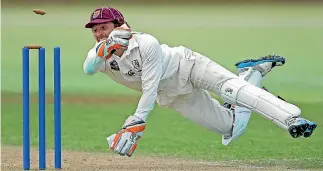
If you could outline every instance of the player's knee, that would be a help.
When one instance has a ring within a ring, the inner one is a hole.
[[[263,113],[271,117],[276,118],[282,116],[281,119],[292,116],[293,117],[301,115],[301,110],[296,106],[280,99],[270,93],[243,80],[239,78],[234,78],[229,80],[228,80],[222,85],[221,90],[221,96],[227,103],[234,104],[250,109],[259,113]],[[271,115],[276,115],[274,116],[270,116]],[[273,118],[268,118],[271,119]]]
[[[241,88],[247,85],[249,85],[249,83],[239,78],[233,78],[224,82],[220,89],[221,93],[221,98],[225,101],[231,104],[237,104],[237,97],[239,92]]]

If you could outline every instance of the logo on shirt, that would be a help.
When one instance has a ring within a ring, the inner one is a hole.
[[[125,74],[128,76],[134,76],[135,74],[135,72],[131,70],[130,70]]]
[[[114,60],[110,62],[110,65],[111,69],[116,71],[120,71],[120,69],[117,62]]]
[[[228,93],[232,94],[233,93],[233,89],[229,88],[227,88],[226,87],[225,92]]]
[[[140,65],[138,60],[133,60],[132,63],[133,67],[135,68],[137,72],[141,72],[143,70],[140,69]]]

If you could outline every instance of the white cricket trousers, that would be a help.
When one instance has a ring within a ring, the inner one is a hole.
[[[177,97],[169,107],[170,107],[181,113],[183,116],[189,119],[199,125],[219,134],[224,135],[230,135],[232,130],[233,120],[233,115],[232,111],[224,107],[220,104],[218,100],[214,99],[211,95],[207,90],[215,90],[219,92],[213,92],[219,95],[220,93],[220,88],[223,83],[229,79],[238,77],[238,76],[206,57],[198,53],[193,52],[195,62],[191,69],[188,82],[193,88],[190,93],[178,95]],[[248,81],[252,84],[259,86],[261,78],[259,71],[257,76],[253,77],[251,76]],[[236,106],[235,112],[245,112],[252,113],[249,109],[242,107]],[[184,68],[186,66],[180,65]]]

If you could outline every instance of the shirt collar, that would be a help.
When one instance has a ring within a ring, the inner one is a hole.
[[[133,37],[136,35],[132,35],[132,37],[129,41],[128,49],[125,51],[121,57],[121,59],[124,58],[129,55],[131,50],[139,46],[135,38]]]

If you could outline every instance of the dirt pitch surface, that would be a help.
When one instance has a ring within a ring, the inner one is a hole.
[[[181,159],[143,156],[135,156],[131,158],[118,156],[111,153],[99,153],[79,152],[62,150],[62,171],[127,171],[131,170],[136,171],[198,171],[196,170],[211,171],[217,170],[226,171],[242,171],[259,170],[263,171],[272,170],[286,170],[286,169],[274,167],[275,168],[261,167],[249,166],[238,161],[230,162],[211,162],[191,160]],[[22,148],[18,146],[2,146],[2,155],[1,170],[8,171],[13,171],[22,170]],[[31,170],[38,170],[38,153],[37,149],[33,148],[31,150]],[[53,150],[47,150],[47,170],[55,170],[53,166]]]
[[[132,103],[136,104],[139,100],[141,96],[129,96],[109,95],[110,96],[105,95],[97,96],[77,95],[66,95],[62,94],[61,97],[61,103],[62,105],[67,104],[101,104],[112,103],[116,104],[125,103]],[[2,93],[1,96],[2,103],[8,103],[21,104],[22,102],[22,97],[23,99],[22,93]],[[33,104],[38,104],[38,94],[36,93],[30,93],[30,103]],[[54,100],[53,94],[47,93],[46,94],[46,103],[49,104],[53,104],[53,100]]]
[[[137,154],[131,158],[127,157],[122,157],[112,153],[96,153],[71,151],[63,150],[62,153],[62,171],[140,171],[267,171],[290,170],[282,167],[260,167],[246,164],[242,161],[219,161],[213,162],[207,161],[182,159],[167,157],[145,156],[141,156]],[[106,97],[99,97],[93,98],[86,96],[82,96],[62,95],[62,104],[83,104],[94,103],[98,104],[113,103],[136,103],[140,98],[135,96],[125,97],[112,96]],[[22,146],[15,146],[1,145],[1,170],[6,171],[15,171],[22,170]],[[1,101],[8,103],[14,103],[18,104],[21,103],[22,95],[18,93],[1,94]],[[31,148],[31,170],[38,170],[38,150],[35,148]],[[47,168],[46,170],[54,170],[54,157],[53,150],[47,150],[46,154],[47,154],[46,160]],[[30,99],[30,103],[38,103],[37,94],[31,94]],[[53,99],[52,94],[46,94],[46,103],[53,104]]]

